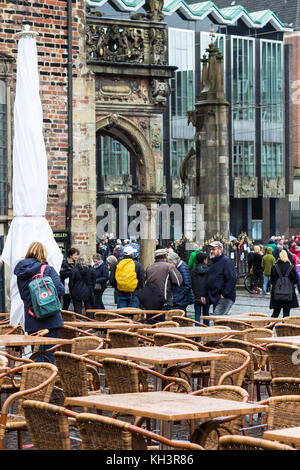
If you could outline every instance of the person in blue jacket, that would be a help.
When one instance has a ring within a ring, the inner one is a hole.
[[[205,305],[207,297],[209,299],[209,303],[213,305],[213,315],[227,315],[236,299],[236,274],[234,264],[223,252],[223,246],[221,242],[216,241],[210,244],[209,246],[211,257],[211,263],[201,287],[201,302]]]
[[[33,276],[39,273],[43,264],[47,265],[44,272],[44,276],[50,276],[52,279],[56,288],[58,296],[61,296],[65,294],[65,289],[58,274],[53,267],[48,265],[47,258],[47,251],[45,246],[39,242],[33,242],[29,247],[25,256],[25,259],[20,260],[15,266],[14,273],[17,277],[17,283],[20,295],[21,298],[24,304],[24,313],[25,323],[24,328],[27,333],[33,333],[43,329],[48,329],[49,331],[46,336],[54,338],[58,338],[59,328],[63,326],[63,321],[60,311],[51,316],[41,319],[39,319],[29,314],[29,310],[32,305],[31,297],[29,288],[29,284],[32,280]],[[54,353],[47,353],[44,356],[54,364]],[[52,346],[45,345],[40,347],[40,351],[44,351]],[[44,357],[42,355],[35,360],[38,362],[45,361]]]
[[[173,309],[180,309],[185,311],[189,305],[194,303],[194,296],[192,288],[191,276],[190,271],[187,264],[180,258],[178,254],[173,251],[169,251],[168,256],[168,262],[174,265],[179,272],[181,273],[183,281],[181,286],[172,285],[173,303]]]
[[[94,308],[101,309],[105,309],[102,298],[104,292],[106,288],[109,277],[109,272],[107,264],[102,260],[102,256],[98,253],[93,255],[93,266],[96,278],[96,283],[94,289]]]

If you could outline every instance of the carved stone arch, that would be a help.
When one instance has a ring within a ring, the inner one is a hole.
[[[96,132],[100,132],[105,135],[108,135],[116,139],[128,149],[135,159],[138,172],[138,186],[141,191],[155,193],[156,189],[155,158],[151,147],[146,137],[136,124],[135,124],[129,119],[116,113],[113,113],[101,118],[96,121]]]

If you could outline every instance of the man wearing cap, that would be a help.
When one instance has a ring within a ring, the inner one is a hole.
[[[213,313],[216,315],[224,315],[228,314],[236,298],[236,276],[234,264],[232,262],[228,257],[223,254],[223,246],[221,242],[215,241],[210,244],[209,246],[211,257],[211,263],[202,286],[201,293],[201,302],[205,304],[207,298],[213,306]]]
[[[127,244],[124,248],[124,255],[122,260],[121,260],[113,266],[110,275],[110,285],[116,289],[117,299],[117,308],[123,308],[130,307],[139,308],[139,299],[136,294],[143,287],[144,283],[144,269],[141,263],[133,259],[136,251],[133,247]],[[131,258],[135,266],[135,272],[137,280],[137,284],[136,289],[132,292],[123,291],[119,290],[117,286],[116,273],[117,268],[123,261]]]
[[[183,280],[181,274],[176,267],[168,262],[168,249],[157,249],[154,254],[155,259],[154,263],[148,266],[146,270],[145,278],[147,283],[153,284],[158,287],[163,296],[165,300],[164,310],[169,310],[173,308],[172,285],[181,286]],[[159,321],[162,321],[162,318],[159,318]]]

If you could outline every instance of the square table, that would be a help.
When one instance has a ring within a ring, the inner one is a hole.
[[[65,405],[85,407],[100,410],[115,412],[137,416],[141,416],[161,420],[161,434],[169,439],[172,437],[172,425],[174,421],[187,420],[193,420],[203,418],[213,418],[222,416],[258,413],[266,410],[268,406],[209,397],[197,396],[188,394],[158,391],[160,392],[146,392],[136,393],[114,394],[110,395],[102,394],[80,397],[65,397]]]
[[[188,362],[196,362],[220,360],[225,356],[218,353],[197,351],[185,349],[173,348],[166,348],[159,346],[140,346],[142,347],[118,348],[91,350],[88,351],[88,355],[96,356],[97,360],[100,360],[104,358],[114,358],[154,365],[157,372],[162,373],[162,367],[166,364],[171,365]],[[161,389],[161,379],[158,379],[156,388]]]
[[[210,314],[212,315],[204,316],[200,316],[200,319],[205,319],[214,321],[217,320],[234,320],[243,321],[257,327],[263,327],[268,324],[270,323],[282,321],[282,319],[275,318],[271,318],[271,316],[265,317],[254,316],[250,315],[251,316],[243,315],[216,315]]]
[[[66,339],[60,338],[46,337],[26,335],[10,334],[12,335],[0,335],[0,346],[11,347],[15,347],[31,345],[65,344],[69,344],[73,343],[73,339]]]
[[[267,343],[265,344],[274,343],[285,343],[295,345],[300,345],[300,336],[283,336],[281,337],[267,337],[263,338],[263,337],[259,338],[255,338],[258,343]]]
[[[196,338],[213,336],[217,336],[222,337],[228,335],[243,334],[243,331],[237,330],[229,330],[219,329],[216,327],[206,327],[190,326],[185,327],[179,327],[157,328],[154,327],[150,328],[141,328],[140,332],[144,334],[153,334],[162,333],[179,335],[185,337],[190,338],[194,337]]]
[[[269,430],[264,432],[263,438],[266,439],[278,441],[290,445],[294,445],[299,448],[300,444],[300,426],[296,426],[298,427],[292,427],[273,430]]]

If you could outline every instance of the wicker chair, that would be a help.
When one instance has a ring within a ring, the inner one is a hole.
[[[252,343],[257,343],[257,338],[266,337],[270,337],[274,336],[274,334],[270,329],[264,328],[251,328],[243,331],[244,334],[243,339]]]
[[[300,334],[300,324],[296,325],[291,323],[285,322],[281,323],[277,323],[275,326],[276,335],[279,337],[284,336],[299,336]]]
[[[266,348],[271,368],[272,378],[281,377],[293,377],[300,378],[300,368],[298,355],[299,351],[299,347],[295,345],[286,344],[280,343],[271,343],[267,345],[266,344]]]
[[[178,322],[172,321],[166,321],[162,322],[159,322],[152,325],[149,327],[156,328],[169,328],[178,327],[180,326]]]
[[[102,366],[97,362],[83,356],[64,352],[58,351],[54,353],[55,359],[55,363],[58,369],[60,383],[62,387],[64,396],[66,397],[83,396],[88,395],[91,393],[100,392],[100,380],[97,368]]]
[[[23,404],[26,399],[33,399],[45,402],[49,402],[54,386],[55,379],[57,375],[57,369],[53,364],[43,363],[34,363],[29,365],[20,366],[10,370],[9,373],[12,377],[17,372],[21,371],[21,381],[19,391],[10,395],[4,402],[1,409],[0,438],[0,449],[3,449],[3,443],[6,433],[12,431],[17,431],[18,435],[18,449],[22,450],[22,430],[26,428],[26,421],[23,415]],[[15,415],[9,413],[10,407],[17,402],[17,410]],[[0,374],[0,379],[8,374],[4,372],[3,374]]]
[[[117,320],[115,319],[122,320],[128,320],[128,318],[123,315],[108,311],[106,312],[100,312],[96,311],[94,315],[95,320],[99,322],[105,322],[109,320]]]
[[[197,346],[199,350],[205,351],[209,351],[213,348],[207,347],[201,343],[199,343],[190,339],[179,335],[163,333],[156,333],[153,335],[154,343],[157,346],[163,346],[167,344],[176,343],[184,343],[191,344]]]
[[[158,442],[177,449],[200,450],[204,450],[199,446],[189,442],[175,442],[142,428],[133,425],[127,422],[122,421],[107,417],[89,413],[77,414],[76,420],[77,426],[79,430],[82,441],[83,450],[147,450],[147,446],[145,438],[149,438]]]
[[[120,330],[110,330],[108,338],[110,348],[118,348],[139,347],[145,345],[153,344],[154,340],[145,336],[132,332]]]
[[[79,320],[88,321],[94,321],[94,320],[87,316],[71,311],[65,310],[61,310],[61,314],[63,319],[63,321],[81,321]]]
[[[252,325],[249,323],[245,322],[241,320],[236,320],[228,318],[224,319],[216,319],[214,322],[214,326],[216,327],[220,325],[227,326],[231,328],[233,330],[242,330],[240,331],[250,328],[252,328]],[[212,318],[213,320],[213,316],[212,314]]]
[[[71,353],[79,355],[87,355],[87,354],[89,350],[93,350],[102,349],[104,344],[103,340],[101,338],[94,336],[95,337],[91,337],[87,336],[89,337],[78,337],[74,338],[73,344],[71,346]]]
[[[0,335],[5,335],[18,334],[23,335],[24,333],[24,331],[21,325],[6,324],[4,325],[0,325]]]
[[[223,385],[233,385],[241,387],[243,383],[246,371],[251,359],[249,353],[245,351],[239,349],[229,348],[222,348],[213,350],[211,351],[220,354],[225,355],[225,357],[219,360],[212,361],[210,369],[209,386]]]
[[[184,316],[173,316],[172,320],[178,323],[180,327],[191,326],[195,326],[208,327],[205,324],[192,319]]]
[[[300,323],[300,315],[291,315],[293,316],[288,316],[281,319],[281,321],[287,323],[291,323],[295,325],[299,325]]]
[[[24,414],[29,432],[34,446],[34,450],[71,450],[71,445],[69,431],[69,426],[76,424],[75,418],[77,413],[62,407],[47,403],[40,402],[35,400],[26,400],[23,405]]]
[[[231,416],[216,418],[209,420],[203,420],[196,428],[191,438],[191,442],[197,443],[207,450],[218,450],[219,446],[219,438],[223,435],[234,434],[238,434],[243,424],[243,415],[234,416]],[[233,400],[235,401],[248,402],[249,395],[243,388],[234,386],[229,386],[219,385],[221,386],[207,387],[192,393],[192,395],[208,396],[213,398]]]
[[[233,450],[237,451],[244,450],[249,450],[253,451],[260,450],[295,450],[294,448],[277,442],[264,439],[242,436],[234,435],[232,436],[224,436],[220,437],[220,450]]]
[[[251,359],[246,371],[244,382],[243,386],[248,387],[250,386],[250,401],[254,401],[254,389],[256,385],[257,399],[259,402],[261,399],[260,388],[262,385],[266,386],[269,396],[271,395],[271,390],[270,386],[272,378],[270,371],[261,370],[259,361],[261,353],[265,354],[266,350],[262,347],[246,341],[233,339],[224,339],[222,342],[223,347],[228,348],[233,348],[242,349],[248,352]],[[252,424],[252,414],[250,417],[250,424]]]
[[[300,395],[287,395],[283,396],[270,397],[267,401],[268,406],[267,417],[267,430],[271,430],[300,426]],[[300,448],[300,444],[294,447]]]
[[[271,383],[272,391],[272,396],[293,395],[300,395],[300,378],[288,377],[277,377],[273,379],[272,379]]]

